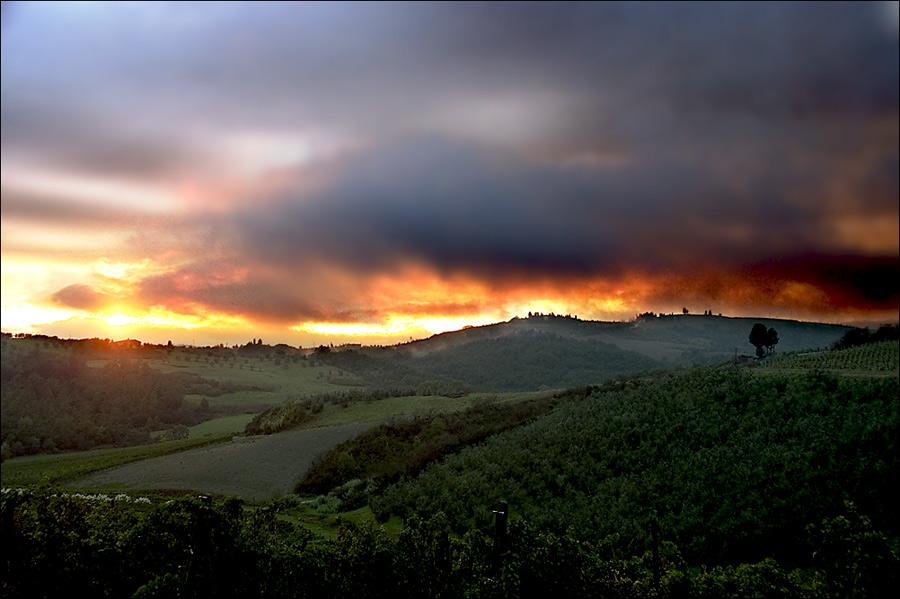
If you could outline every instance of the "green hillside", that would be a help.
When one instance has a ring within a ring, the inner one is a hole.
[[[582,338],[566,337],[553,333],[522,329],[501,337],[472,341],[463,345],[434,351],[421,356],[408,358],[406,363],[442,378],[457,379],[485,391],[534,390],[542,388],[564,388],[599,382],[645,370],[660,367],[663,363],[638,352],[623,349],[615,345],[589,337]]]
[[[819,370],[838,371],[845,374],[852,374],[856,373],[867,376],[895,376],[900,368],[900,342],[895,340],[870,343],[838,350],[824,350],[783,354],[768,358],[761,364],[764,368],[782,371],[796,371]]]
[[[391,348],[368,348],[355,351],[318,351],[310,355],[285,345],[270,347],[258,342],[239,347],[179,348],[95,339],[73,341],[39,337],[3,338],[3,457],[104,446],[148,443],[158,438],[175,439],[191,434],[188,428],[207,420],[222,419],[222,428],[235,428],[234,416],[242,412],[252,414],[289,402],[303,402],[311,413],[321,402],[340,403],[402,395],[460,395],[469,392],[537,391],[595,384],[660,369],[721,362],[752,351],[747,335],[755,322],[777,329],[780,339],[776,352],[829,347],[851,328],[793,321],[684,315],[670,316],[645,315],[627,323],[583,321],[572,317],[539,315],[481,327],[474,327]]]
[[[893,475],[900,467],[897,439],[899,393],[897,376],[844,376],[820,371],[779,375],[774,371],[728,365],[696,369],[599,389],[587,399],[561,408],[531,424],[503,433],[432,465],[418,477],[394,485],[370,501],[380,517],[445,514],[458,532],[491,525],[493,508],[505,499],[514,513],[537,526],[562,533],[568,530],[593,542],[615,534],[629,547],[649,547],[651,520],[656,519],[665,534],[691,561],[714,562],[757,561],[771,556],[786,561],[802,555],[806,526],[838,513],[850,501],[895,539],[899,525],[893,505]]]
[[[739,354],[752,353],[753,349],[747,338],[753,325],[758,322],[777,330],[781,338],[777,349],[781,352],[809,349],[827,348],[853,327],[778,319],[729,317],[681,314],[676,315],[644,315],[630,322],[612,322],[586,321],[563,316],[534,316],[527,318],[517,318],[507,322],[438,335],[429,339],[409,344],[409,350],[419,353],[465,344],[477,340],[498,338],[517,331],[536,331],[555,334],[566,338],[595,339],[644,354],[655,359],[665,359],[682,364],[700,358],[712,361],[718,361],[732,357],[736,348]]]
[[[297,391],[305,413],[329,422],[401,411],[413,414],[361,432],[315,462],[299,489],[317,497],[288,496],[257,504],[238,499],[86,494],[55,487],[3,490],[4,541],[9,549],[1,587],[8,596],[52,597],[76,588],[97,596],[460,597],[576,596],[581,597],[753,597],[885,597],[898,585],[900,521],[896,515],[893,484],[900,462],[896,433],[900,419],[900,384],[897,341],[870,343],[840,350],[780,352],[759,362],[655,371],[567,391],[501,396],[456,396],[461,386],[426,378],[444,363],[448,375],[478,372],[457,357],[467,352],[480,361],[520,360],[543,377],[560,375],[524,353],[542,346],[545,364],[566,364],[581,377],[601,350],[635,363],[651,356],[610,349],[601,338],[615,337],[616,326],[570,321],[554,330],[510,330],[517,321],[486,330],[508,329],[504,336],[474,338],[411,356],[409,347],[357,355],[332,351],[302,367],[358,384],[328,394]],[[129,459],[139,459],[142,447],[14,458],[4,463],[4,484],[11,465],[28,465],[36,472],[90,470],[119,461],[113,452],[130,452]],[[133,369],[158,387],[175,372],[109,361],[85,367],[49,359],[40,366],[50,373],[62,364],[92,383]],[[691,332],[694,346],[715,333],[715,316],[706,335],[691,320],[654,321],[647,327],[666,349]],[[389,377],[399,372],[408,383],[454,391],[454,397],[398,396],[360,384]],[[214,395],[222,383],[187,375],[170,379]],[[280,433],[265,437],[287,471],[302,461],[299,455],[281,455]],[[188,440],[156,444],[147,457],[195,444]],[[7,374],[19,378],[25,355],[7,363]],[[648,340],[639,324],[626,341],[638,344]],[[241,455],[235,463],[245,470],[261,463]],[[562,336],[562,327],[603,333]],[[191,359],[189,370],[221,367]],[[784,339],[793,328],[768,321]],[[267,364],[254,373],[276,374]]]
[[[536,390],[543,387],[558,388],[597,383],[654,369],[712,364],[755,353],[747,338],[754,324],[761,323],[777,331],[780,338],[776,353],[829,347],[852,328],[846,326],[783,320],[691,315],[643,316],[632,322],[583,321],[572,317],[541,315],[480,327],[473,327],[388,349],[372,351],[370,355],[439,377],[457,379],[482,390]]]

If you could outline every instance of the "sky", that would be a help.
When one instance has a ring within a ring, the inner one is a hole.
[[[768,317],[871,326],[898,320],[900,153],[900,51],[897,2],[659,3],[574,3],[2,2],[2,330],[67,337],[137,338],[149,343],[242,344],[254,339],[300,346],[334,343],[390,344],[538,312],[576,315],[585,320],[627,321],[646,311]]]

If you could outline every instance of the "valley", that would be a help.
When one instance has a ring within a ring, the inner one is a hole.
[[[512,596],[521,596],[523,583],[550,591],[595,589],[597,595],[714,597],[724,585],[767,596],[828,597],[847,589],[876,593],[896,583],[898,525],[889,483],[900,464],[897,443],[900,355],[895,326],[860,336],[854,328],[823,324],[681,315],[642,317],[631,323],[592,323],[566,317],[534,317],[449,333],[400,346],[301,349],[282,346],[188,348],[3,336],[4,416],[3,502],[6,528],[28,552],[29,567],[52,567],[38,552],[38,539],[67,538],[73,573],[92,567],[87,544],[68,535],[105,534],[118,547],[143,527],[170,536],[174,545],[143,550],[169,556],[204,518],[226,533],[209,548],[207,577],[239,571],[250,586],[262,584],[258,559],[320,559],[321,574],[294,583],[287,597],[333,589],[327,579],[363,593],[339,563],[355,554],[353,569],[381,589],[404,593],[439,583],[442,593],[498,595],[492,581],[506,580]],[[778,350],[756,360],[746,335],[756,321],[779,331]],[[835,542],[852,544],[852,567],[868,573],[864,582],[821,558]],[[143,564],[146,557],[108,548],[108,554]],[[186,584],[181,578],[166,579],[165,566],[152,584]],[[227,565],[228,547],[240,548],[241,564]],[[510,530],[499,533],[497,510],[506,512]],[[77,526],[63,514],[83,513]],[[429,573],[430,583],[407,568]],[[288,566],[272,566],[282,578]]]

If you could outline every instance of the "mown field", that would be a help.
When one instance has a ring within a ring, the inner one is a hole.
[[[235,495],[251,500],[262,500],[281,497],[290,493],[295,483],[306,472],[317,455],[369,428],[367,423],[289,431],[274,436],[241,437],[225,442],[177,453],[134,462],[67,482],[67,487],[97,491],[121,491],[142,492],[152,490],[186,491],[221,496]]]
[[[251,498],[268,498],[289,493],[315,459],[346,438],[346,430],[359,431],[392,417],[416,414],[439,414],[462,410],[483,401],[513,402],[547,394],[530,394],[481,394],[460,398],[410,396],[350,404],[345,408],[332,404],[327,405],[314,421],[306,423],[294,431],[268,436],[257,446],[259,439],[233,440],[234,435],[242,432],[253,415],[240,415],[208,421],[190,428],[190,439],[135,447],[30,456],[8,460],[2,466],[4,487],[44,483],[62,483],[82,488],[147,490],[165,488],[226,495],[235,494]],[[305,430],[312,432],[311,443],[298,438],[298,433]],[[103,474],[93,474],[102,470],[110,470]],[[145,460],[152,463],[133,463]]]
[[[177,348],[116,344],[106,340],[68,340],[34,337],[11,338],[5,334],[2,339],[2,461],[12,458],[81,450],[143,445],[155,442],[240,433],[253,414],[288,401],[367,388],[360,378],[337,367],[308,360],[306,355],[296,350],[264,346],[249,348]]]
[[[178,440],[123,448],[96,449],[88,451],[24,456],[7,460],[2,464],[2,484],[4,488],[34,485],[56,485],[69,482],[94,473],[134,462],[156,458],[230,440],[231,434],[225,436],[214,436],[197,439]]]
[[[314,363],[304,359],[284,360],[273,353],[267,357],[238,358],[232,361],[206,354],[207,350],[178,349],[171,351],[154,351],[130,362],[147,362],[152,370],[168,375],[191,375],[189,390],[204,392],[185,395],[187,401],[195,405],[205,400],[213,417],[183,429],[184,438],[138,446],[25,456],[4,460],[1,477],[5,486],[45,483],[137,489],[178,488],[210,493],[237,494],[260,499],[290,492],[312,460],[343,438],[345,427],[377,423],[388,418],[412,414],[452,412],[462,410],[490,397],[492,401],[516,401],[534,394],[470,394],[460,397],[407,395],[386,397],[378,401],[347,401],[344,393],[365,391],[358,377],[334,366]],[[260,410],[306,398],[324,398],[319,411],[299,428],[332,430],[313,434],[322,438],[316,443],[299,443],[293,434],[266,438],[267,455],[261,456],[259,451],[242,453],[231,438],[242,433]],[[45,341],[38,354],[68,360],[71,353]],[[87,363],[89,371],[104,372],[114,360],[94,358]],[[215,416],[217,408],[238,406],[242,413]],[[85,479],[90,474],[128,464],[132,466]],[[23,342],[34,347],[38,342],[28,339]],[[209,444],[224,444],[221,448],[209,449]],[[20,351],[34,351],[33,347],[15,348]],[[133,463],[147,459],[151,465]],[[268,467],[257,467],[263,458]],[[159,439],[168,432],[151,435]]]

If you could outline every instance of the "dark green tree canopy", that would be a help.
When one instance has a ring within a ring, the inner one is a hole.
[[[778,334],[774,328],[767,328],[763,323],[756,323],[752,328],[749,337],[749,341],[756,349],[757,358],[761,358],[774,352],[774,347],[779,341]]]
[[[778,334],[774,328],[769,328],[766,333],[766,345],[769,354],[774,353],[774,347],[779,341]]]

